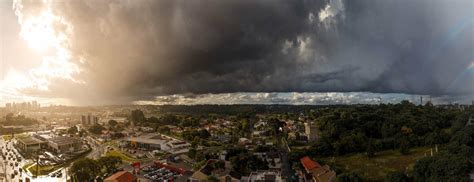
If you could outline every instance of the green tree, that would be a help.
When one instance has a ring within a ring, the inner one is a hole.
[[[159,119],[160,124],[167,125],[177,125],[179,124],[179,120],[175,115],[171,114],[167,114],[163,116]]]
[[[89,128],[89,132],[93,133],[94,134],[101,134],[101,132],[105,129],[102,125],[98,124],[96,124],[94,125]]]
[[[73,127],[70,127],[67,131],[68,134],[76,134],[78,131],[76,126],[71,126]]]
[[[90,181],[94,179],[100,172],[100,166],[97,161],[91,159],[85,158],[84,159],[80,159],[73,163],[71,167],[70,171],[75,181]]]
[[[343,173],[337,176],[336,181],[339,182],[361,182],[363,181],[361,177],[356,173],[352,172],[347,172],[349,173]]]
[[[190,148],[187,154],[190,158],[194,159],[196,155],[197,151],[193,146],[192,148]]]
[[[397,172],[392,172],[386,175],[384,179],[385,181],[386,182],[405,182],[409,181],[409,178],[401,171],[395,171]]]
[[[216,177],[212,175],[210,175],[209,177],[208,175],[207,181],[212,182],[219,182],[219,179]]]
[[[113,128],[113,127],[117,126],[118,122],[115,120],[109,120],[108,123],[109,126]]]
[[[102,170],[107,173],[110,174],[116,171],[118,171],[117,170],[119,166],[122,162],[121,158],[116,156],[104,156],[106,157],[102,157],[97,160],[98,164],[100,165]]]
[[[375,155],[375,149],[374,142],[371,140],[369,140],[367,144],[367,149],[366,153],[367,151],[367,156],[370,157],[374,157]]]
[[[405,155],[408,154],[410,149],[409,143],[403,136],[403,138],[400,142],[400,147],[399,149],[401,154]]]

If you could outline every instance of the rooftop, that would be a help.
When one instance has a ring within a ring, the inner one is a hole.
[[[267,170],[264,170],[260,171],[255,171],[251,173],[249,177],[249,181],[264,182],[282,181],[280,172],[278,171]]]
[[[135,176],[131,173],[127,171],[120,171],[110,176],[103,181],[106,182],[133,182],[138,178]]]
[[[57,136],[59,137],[54,137],[48,140],[51,141],[49,142],[55,143],[59,145],[63,145],[76,143],[80,141],[76,138],[71,137]]]
[[[308,171],[309,171],[316,168],[320,168],[321,166],[320,164],[314,161],[310,158],[308,156],[304,156],[306,157],[301,158],[300,161],[307,172]]]
[[[130,137],[125,140],[127,141],[136,142],[150,144],[161,144],[165,143],[169,140],[162,137],[158,135],[153,134],[149,134],[147,135],[143,135],[136,137]]]
[[[29,136],[25,137],[20,137],[16,139],[19,141],[27,145],[36,144],[44,143],[44,142],[36,138]]]

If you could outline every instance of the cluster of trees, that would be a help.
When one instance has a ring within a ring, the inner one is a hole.
[[[350,153],[366,153],[368,157],[375,157],[378,151],[385,150],[399,150],[401,154],[409,154],[411,147],[440,145],[440,151],[432,157],[428,156],[417,161],[414,167],[413,174],[408,177],[404,172],[395,172],[386,176],[385,181],[466,181],[471,165],[469,161],[472,147],[474,147],[474,126],[466,126],[466,123],[473,112],[469,109],[465,110],[437,107],[430,104],[423,106],[417,106],[406,101],[397,104],[393,104],[373,106],[353,106],[333,107],[310,111],[308,115],[309,119],[314,120],[319,128],[319,141],[307,150],[294,150],[290,155],[290,160],[295,160],[304,155],[319,156],[327,156],[342,155]],[[338,181],[356,181],[360,180],[357,174],[346,171],[338,176]]]
[[[452,134],[448,129],[453,127],[454,129],[462,127],[468,119],[469,115],[458,110],[450,109],[444,109],[428,105],[423,107],[417,106],[404,100],[402,103],[393,105],[365,106],[333,108],[319,110],[311,112],[310,116],[316,121],[320,131],[320,141],[314,146],[314,152],[319,155],[341,155],[356,152],[367,152],[369,156],[375,155],[377,151],[391,149],[399,149],[402,154],[408,154],[410,148],[416,146],[423,146],[448,143]]]
[[[415,164],[413,178],[417,181],[468,181],[468,174],[471,168],[470,158],[472,151],[472,147],[474,147],[474,126],[469,126],[460,130],[454,134],[449,143],[441,152],[432,157],[428,157],[421,159]]]
[[[188,141],[193,141],[197,139],[208,139],[211,135],[207,130],[203,129],[198,129],[196,130],[191,130],[183,131],[181,135],[183,139],[187,140]]]
[[[185,116],[180,116],[173,114],[164,114],[164,115],[159,117],[159,118],[153,116],[148,118],[146,118],[142,110],[133,110],[131,114],[129,119],[137,125],[146,126],[157,128],[164,125],[171,125],[185,127],[195,127],[199,126],[199,117]]]
[[[109,175],[119,170],[119,165],[123,163],[120,158],[115,156],[105,156],[107,157],[102,157],[97,160],[86,158],[80,159],[73,163],[70,169],[72,176],[75,180],[73,181],[92,181],[97,179],[97,177],[102,177],[105,175]],[[99,181],[102,179],[98,179]]]
[[[14,114],[12,113],[8,113],[3,119],[1,122],[4,126],[20,126],[20,125],[24,126],[28,126],[40,123],[35,119],[26,117],[23,115],[14,116]]]
[[[121,124],[119,123],[115,120],[109,120],[107,124],[108,125],[108,129],[111,131],[113,131],[113,133],[111,137],[114,139],[123,137],[124,136],[121,132],[123,131],[125,124]]]
[[[84,130],[80,130],[80,132],[76,126],[74,126],[70,127],[65,133],[62,134],[67,134],[71,136],[72,135],[77,135],[81,137],[85,135],[85,131]]]
[[[101,134],[104,129],[105,131],[105,129],[102,125],[98,124],[96,124],[94,125],[90,127],[89,127],[88,131],[91,133],[96,134]]]
[[[234,168],[232,170],[243,175],[249,175],[251,171],[262,170],[267,170],[268,168],[268,164],[267,162],[260,159],[247,150],[247,149],[239,147],[235,147],[237,148],[232,148],[228,150],[227,151],[226,160],[229,160]]]
[[[162,116],[159,118],[157,118],[153,116],[149,118],[146,118],[142,110],[133,110],[131,113],[129,120],[137,124],[154,123],[162,125],[177,125],[179,121],[176,115],[170,114],[166,114]]]

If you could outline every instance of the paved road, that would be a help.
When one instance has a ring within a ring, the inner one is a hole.
[[[52,177],[48,176],[42,176],[33,179],[33,175],[26,172],[25,171],[19,172],[19,168],[20,168],[26,164],[31,162],[31,160],[26,160],[22,158],[20,162],[18,162],[18,166],[15,166],[15,160],[6,158],[4,161],[2,157],[0,157],[0,172],[4,175],[1,177],[7,177],[2,180],[6,182],[10,182],[14,181],[16,182],[21,180],[24,181],[28,178],[33,182],[61,182],[66,181],[66,173],[65,168],[58,169],[57,171],[62,171],[63,174],[61,178]],[[1,149],[1,153],[9,155],[18,156],[20,156],[18,152],[13,146],[13,141],[5,141],[2,139],[0,139],[0,148],[4,149]],[[15,175],[12,179],[11,173],[12,174],[17,170],[18,174],[19,175]],[[10,163],[14,164],[12,165],[14,166],[10,166]],[[3,174],[6,170],[6,174],[7,175]],[[6,161],[7,165],[5,167],[5,163]],[[7,150],[9,149],[10,151]]]
[[[92,150],[87,156],[87,158],[95,159],[99,159],[104,153],[105,152],[105,148],[104,145],[101,145],[96,141],[95,140],[88,137],[87,139],[86,139],[88,143]]]
[[[282,137],[279,149],[282,165],[282,176],[287,176],[285,177],[291,178],[293,173],[292,174],[291,163],[289,160],[288,155],[289,151],[288,150],[288,146],[286,140],[283,138]],[[287,181],[292,181],[289,179],[287,179]]]

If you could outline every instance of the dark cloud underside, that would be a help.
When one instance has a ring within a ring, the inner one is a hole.
[[[391,0],[375,1],[371,0],[319,1],[268,0],[254,1],[247,0],[201,1],[161,0],[107,1],[86,0],[82,1],[58,1],[55,11],[74,25],[74,36],[71,40],[75,56],[86,58],[84,63],[78,63],[83,70],[80,76],[87,83],[77,95],[89,92],[105,97],[121,97],[133,100],[152,98],[157,95],[192,93],[196,94],[240,92],[345,92],[354,91],[410,93],[415,94],[448,94],[473,93],[472,74],[457,77],[474,61],[472,52],[474,47],[473,24],[474,2],[469,0],[431,0]],[[69,91],[53,85],[51,90]],[[456,79],[463,83],[453,83]]]

